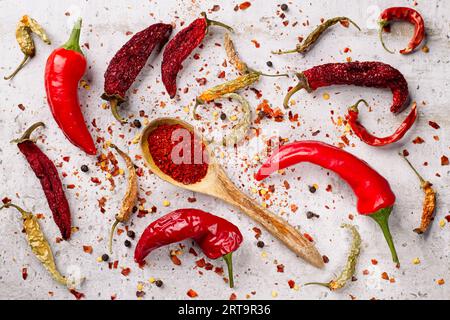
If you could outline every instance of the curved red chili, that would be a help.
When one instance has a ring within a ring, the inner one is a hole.
[[[387,180],[372,168],[364,161],[343,150],[321,142],[315,141],[298,141],[282,146],[276,150],[261,167],[255,176],[256,180],[260,181],[274,172],[302,162],[309,162],[331,170],[336,173],[348,183],[354,192],[357,198],[357,209],[360,214],[368,216],[374,219],[381,228],[388,244],[392,255],[393,261],[399,264],[398,258],[390,231],[388,223],[389,216],[395,202],[395,196],[391,189]]]
[[[163,59],[161,67],[162,79],[164,85],[168,93],[171,98],[175,97],[177,88],[176,81],[177,75],[182,66],[183,62],[197,46],[201,43],[205,36],[210,25],[215,25],[220,26],[232,31],[232,28],[220,22],[212,20],[209,20],[204,12],[201,13],[203,17],[195,20],[188,26],[176,34],[174,38],[169,41],[163,53]]]
[[[382,35],[383,31],[388,32],[390,31],[389,24],[394,20],[399,20],[408,22],[414,25],[415,30],[413,35],[408,45],[405,49],[400,50],[400,54],[408,54],[415,50],[421,43],[425,37],[425,24],[423,19],[419,12],[411,8],[405,7],[392,7],[383,11],[380,15],[379,21],[380,27],[379,34],[380,40],[385,50],[391,53],[395,53],[388,49],[385,44],[383,40]]]
[[[69,39],[63,46],[53,51],[50,55],[47,60],[45,72],[45,84],[47,96],[47,100],[54,118],[62,130],[69,141],[89,154],[96,155],[96,148],[90,133],[87,128],[80,106],[78,95],[78,83],[86,69],[86,60],[82,53],[79,43],[79,39],[81,30],[81,18],[75,24]]]
[[[31,133],[37,128],[46,126],[42,122],[38,122],[25,131],[21,138],[14,140],[22,154],[23,154],[40,182],[50,208],[52,212],[54,221],[60,230],[63,239],[68,240],[71,235],[71,215],[69,205],[67,200],[56,168],[54,164],[39,148],[30,138]]]
[[[304,89],[310,92],[322,87],[337,85],[350,85],[379,88],[390,88],[393,94],[393,103],[391,106],[391,112],[395,113],[399,113],[407,106],[409,99],[408,85],[404,77],[398,70],[387,64],[379,62],[349,62],[347,63],[331,63],[317,66],[297,74],[299,79],[299,83],[289,91],[284,100],[284,106],[288,109],[288,103],[292,95],[299,90]]]
[[[233,287],[232,258],[232,252],[237,250],[243,239],[242,235],[236,226],[224,219],[203,211],[196,209],[178,209],[158,219],[150,224],[145,230],[141,236],[135,249],[134,257],[136,262],[142,265],[146,256],[152,251],[162,246],[181,241],[190,238],[194,239],[208,258],[213,259],[223,257],[227,264],[229,273],[230,287]]]
[[[137,33],[127,42],[121,48],[115,55],[110,62],[104,76],[105,80],[104,87],[104,92],[101,97],[106,100],[110,101],[111,109],[115,118],[123,124],[127,121],[120,116],[117,110],[118,105],[125,101],[126,92],[131,86],[142,69],[145,65],[150,55],[158,44],[162,47],[168,40],[172,31],[172,24],[156,23]]]
[[[354,105],[348,108],[348,113],[346,118],[354,133],[364,142],[369,145],[378,147],[388,145],[398,141],[406,134],[415,122],[418,114],[417,110],[416,103],[413,104],[411,112],[409,114],[402,123],[392,135],[385,137],[380,138],[373,135],[358,121],[359,112],[358,107],[359,103],[363,102],[368,105],[365,100],[360,100]]]

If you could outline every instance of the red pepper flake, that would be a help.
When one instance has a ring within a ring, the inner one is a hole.
[[[198,297],[198,296],[197,292],[192,289],[189,289],[187,292],[187,296],[190,296],[188,297],[193,298]]]
[[[286,267],[282,264],[278,264],[280,265],[277,265],[277,272],[282,273],[284,272],[284,267]]]
[[[446,215],[448,216],[445,216],[445,219],[448,220],[446,221],[450,223],[450,215]]]
[[[418,137],[415,138],[412,142],[415,144],[421,144],[425,142],[422,138],[418,136]]]
[[[101,181],[96,177],[91,177],[91,182],[92,182],[98,185],[99,184],[101,184]]]
[[[255,227],[252,229],[255,233],[255,238],[258,239],[259,239],[262,233],[261,229],[260,229],[256,227]]]
[[[219,275],[223,275],[223,268],[221,267],[215,267],[214,272]]]
[[[329,262],[329,258],[325,255],[322,256],[323,261],[325,264]]]
[[[225,71],[221,71],[218,75],[218,78],[221,79],[225,78]]]
[[[124,276],[128,276],[130,274],[131,270],[130,268],[123,268],[121,272],[122,275]]]
[[[92,246],[84,246],[83,244],[83,250],[85,253],[92,254],[93,250]]]
[[[197,83],[201,86],[202,86],[206,85],[207,81],[207,79],[205,78],[196,78]]]
[[[212,12],[216,12],[220,10],[220,5],[214,5],[211,9]]]
[[[176,265],[181,265],[181,261],[178,257],[178,256],[173,254],[172,256],[171,254],[171,258],[172,262]]]
[[[195,256],[199,256],[198,255],[194,248],[191,247],[189,250],[189,253]]]
[[[366,269],[365,270],[364,269],[362,273],[364,274],[362,275],[369,275],[369,271]]]
[[[341,19],[340,24],[346,28],[350,27],[349,26],[349,21],[347,20],[342,20]]]
[[[85,297],[85,294],[77,291],[73,289],[71,289],[70,292],[72,294],[75,296],[76,300],[80,300]]]
[[[203,258],[201,259],[200,259],[195,262],[197,266],[198,267],[202,268],[205,267],[206,263],[205,259]]]
[[[290,207],[291,211],[294,213],[298,210],[298,206],[295,204],[291,204]]]
[[[205,269],[209,271],[213,269],[215,267],[210,263],[208,262],[207,264],[206,262]]]
[[[27,268],[25,267],[23,268],[22,269],[22,276],[23,280],[26,280],[28,276]]]
[[[332,190],[332,186],[331,185],[327,185],[326,190],[327,192],[331,192]]]
[[[250,41],[255,45],[256,48],[260,48],[260,43],[256,40],[253,39],[253,40]]]
[[[373,265],[377,265],[378,263],[379,262],[375,259],[371,259],[372,266]]]
[[[440,129],[440,127],[436,122],[430,121],[427,123],[433,128],[437,130],[438,129]]]
[[[343,52],[346,53],[351,52],[351,49],[347,47],[345,48],[344,48]]]
[[[234,293],[232,293],[229,298],[229,300],[236,300],[237,299],[237,295]]]
[[[113,262],[113,269],[117,269],[118,267],[118,262],[120,261],[116,260]]]
[[[12,200],[7,197],[6,197],[2,199],[2,203],[5,204],[6,204],[12,201]]]
[[[198,200],[194,197],[188,197],[187,199],[189,203],[193,203],[197,201]]]
[[[245,10],[249,8],[251,5],[252,4],[248,1],[244,2],[239,5],[239,9],[241,10]]]
[[[70,161],[70,157],[69,156],[65,156],[64,158],[63,156],[63,159],[65,162],[69,162]]]
[[[75,187],[75,185],[74,184],[70,184],[66,186],[68,190],[69,189],[74,189]]]
[[[287,191],[288,190],[290,189],[290,183],[289,185],[288,181],[284,180],[286,181],[283,181],[283,184]]]
[[[444,156],[441,157],[441,164],[442,166],[446,166],[449,165],[449,161],[448,157],[444,155]]]
[[[295,286],[295,281],[293,280],[288,280],[288,284],[291,289],[293,289]]]
[[[402,152],[403,156],[405,157],[409,156],[409,153],[405,148]]]
[[[126,31],[125,35],[129,36],[133,34],[134,33],[130,31]]]
[[[313,242],[314,241],[312,237],[307,233],[305,233],[303,234],[305,238],[311,242]]]
[[[384,271],[381,275],[381,278],[385,280],[389,280],[389,277],[387,273],[385,272]]]
[[[441,280],[440,278],[437,282],[438,285],[444,285],[445,284],[445,280],[441,278]]]

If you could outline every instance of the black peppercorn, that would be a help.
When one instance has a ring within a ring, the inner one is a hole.
[[[157,287],[162,287],[163,285],[163,281],[161,280],[157,280],[156,279],[155,284]]]
[[[222,112],[220,115],[220,119],[222,120],[226,120],[227,117],[225,113]]]
[[[306,213],[307,219],[318,218],[319,218],[319,215],[314,213],[314,212],[309,211]]]
[[[131,230],[128,230],[127,232],[127,236],[131,238],[132,239],[136,238],[135,237],[135,232]]]
[[[262,248],[265,246],[264,242],[262,241],[258,241],[257,243],[257,247]]]
[[[109,255],[107,254],[103,254],[101,257],[102,261],[106,262],[107,261],[109,260]]]
[[[134,126],[137,128],[141,128],[141,124],[140,120],[136,119],[133,121]]]
[[[316,188],[313,184],[312,186],[309,186],[309,190],[311,193],[315,193],[317,189]]]
[[[272,67],[273,65],[274,64],[270,61],[267,61],[266,64],[268,67]]]
[[[286,4],[282,4],[281,7],[282,12],[283,11],[287,11],[288,9],[288,5]]]
[[[81,171],[84,172],[88,172],[89,170],[88,166],[86,165],[82,165],[81,167]]]
[[[131,242],[129,240],[125,240],[124,245],[127,247],[131,247]]]

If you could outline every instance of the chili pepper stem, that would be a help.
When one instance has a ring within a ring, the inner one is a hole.
[[[80,36],[82,23],[82,19],[80,17],[75,23],[68,41],[61,47],[65,48],[63,49],[75,51],[80,53],[83,54],[80,46],[79,43]]]
[[[29,214],[30,213],[26,211],[20,207],[12,203],[7,203],[3,205],[0,207],[0,211],[1,210],[5,208],[8,208],[13,207],[19,211],[23,216],[25,216]]]
[[[275,51],[271,51],[272,54],[283,55],[281,54],[297,53],[298,51],[298,50],[296,47],[295,49],[283,51],[281,50]]]
[[[223,258],[225,261],[227,265],[229,277],[229,284],[230,288],[233,288],[234,286],[233,272],[232,261],[232,252],[229,253],[223,256]]]
[[[289,75],[287,74],[267,74],[259,72],[261,76],[272,77],[289,77]]]
[[[4,77],[4,80],[9,80],[13,78],[25,65],[28,61],[30,57],[31,56],[25,55],[22,61],[12,74],[9,75]]]
[[[39,127],[45,127],[45,124],[42,122],[38,122],[34,124],[27,129],[20,138],[12,140],[11,142],[14,143],[21,143],[25,141],[30,140],[30,137],[33,131],[35,130]]]
[[[127,120],[121,116],[120,115],[118,111],[118,106],[119,104],[117,99],[114,98],[110,100],[110,105],[112,113],[115,119],[119,121],[122,125],[123,124],[127,123]]]
[[[386,23],[382,22],[380,22],[379,37],[381,43],[384,49],[388,52],[392,54],[396,53],[395,52],[387,48],[383,39],[383,30],[386,25]]]
[[[387,208],[383,208],[368,216],[375,220],[382,230],[384,236],[387,242],[390,249],[393,261],[399,266],[400,264],[395,247],[391,233],[390,233],[388,221],[392,210],[392,206]]]
[[[315,285],[317,285],[326,287],[330,289],[330,285],[329,283],[313,282],[308,282],[310,283],[306,283],[302,286]]]
[[[348,108],[348,109],[353,111],[355,112],[359,112],[358,107],[361,102],[362,102],[368,107],[369,105],[366,100],[362,99],[359,100],[353,105]]]
[[[221,22],[213,20],[208,19],[205,11],[200,14],[205,18],[207,25],[208,26],[209,26],[213,25],[222,27],[226,29],[231,32],[234,32],[233,28]]]
[[[298,84],[295,86],[290,90],[289,91],[285,97],[283,103],[284,108],[288,109],[289,107],[289,101],[292,96],[293,95],[298,91],[302,89],[306,89],[309,93],[311,90],[309,86],[308,82],[305,76],[301,73],[299,74],[297,74],[297,76],[299,80]]]
[[[400,156],[406,161],[409,166],[417,176],[419,179],[422,185],[426,183],[426,181],[419,173],[416,169],[411,163],[403,154],[399,153]]]
[[[109,242],[109,250],[110,254],[114,253],[112,251],[112,244],[114,233],[116,227],[120,221],[116,219],[113,225],[112,226],[110,233]]]

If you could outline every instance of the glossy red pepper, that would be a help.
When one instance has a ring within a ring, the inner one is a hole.
[[[378,147],[388,145],[396,142],[400,140],[409,130],[415,122],[418,114],[417,110],[416,103],[413,104],[412,109],[410,113],[405,119],[402,123],[392,135],[385,137],[377,137],[370,133],[358,120],[359,112],[358,107],[359,103],[363,102],[368,105],[365,100],[360,100],[354,105],[349,107],[348,112],[346,118],[354,133],[364,142],[369,145]]]
[[[384,49],[391,53],[395,53],[388,49],[385,44],[383,40],[382,35],[383,31],[388,32],[390,31],[390,26],[389,26],[392,21],[397,20],[408,22],[414,25],[415,30],[413,36],[410,41],[408,45],[405,49],[400,50],[400,54],[408,54],[415,50],[421,43],[425,37],[425,24],[423,19],[419,12],[411,8],[405,7],[392,7],[383,11],[380,15],[379,22],[380,26],[379,37]]]
[[[80,106],[78,95],[78,83],[85,72],[87,63],[79,45],[79,40],[81,29],[81,18],[76,23],[69,39],[63,46],[53,51],[48,58],[45,71],[45,84],[48,103],[52,112],[54,118],[69,141],[89,154],[96,155],[96,149],[94,142],[86,125]]]
[[[164,85],[171,99],[175,97],[177,88],[176,81],[177,74],[181,70],[183,62],[190,54],[202,41],[207,33],[208,27],[211,25],[215,25],[220,26],[232,31],[232,28],[220,22],[208,19],[203,11],[202,14],[203,17],[195,20],[188,26],[176,34],[174,38],[169,41],[163,53],[163,59],[161,67],[162,79]]]
[[[297,74],[299,79],[299,83],[289,91],[284,100],[284,107],[289,108],[288,103],[292,95],[299,90],[304,89],[310,92],[322,87],[337,85],[352,85],[365,87],[382,88],[390,88],[393,94],[393,102],[391,106],[391,112],[395,113],[399,113],[407,106],[409,99],[408,85],[404,77],[398,70],[387,64],[371,61],[359,62],[340,63],[332,63],[316,66],[307,70]]]
[[[391,212],[395,201],[395,196],[391,189],[387,180],[362,160],[343,150],[321,142],[315,141],[298,141],[282,146],[276,150],[261,167],[255,176],[256,180],[260,181],[274,172],[302,162],[309,162],[320,166],[330,170],[336,173],[348,183],[354,192],[357,198],[357,209],[360,214],[368,216],[374,219],[381,228],[388,244],[392,255],[393,261],[399,264],[399,260],[395,248],[389,228],[388,221]]]
[[[213,259],[223,257],[227,264],[229,273],[229,286],[233,288],[232,253],[237,250],[243,239],[242,235],[236,226],[224,219],[203,211],[195,209],[179,209],[164,216],[151,223],[145,230],[141,236],[135,249],[134,257],[136,262],[142,265],[146,256],[152,251],[162,246],[181,241],[190,238],[194,239],[208,258]]]

